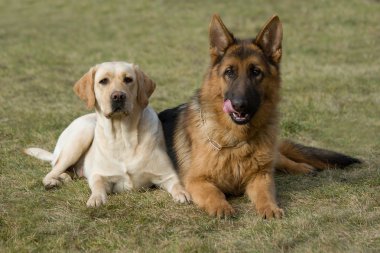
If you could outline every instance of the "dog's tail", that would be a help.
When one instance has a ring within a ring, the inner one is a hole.
[[[54,158],[53,159],[53,154],[50,152],[40,148],[26,148],[25,150],[24,148],[24,153],[28,154],[29,155],[44,161],[47,161],[52,162]]]
[[[321,170],[331,168],[344,168],[353,164],[358,164],[362,162],[359,159],[343,154],[333,151],[302,145],[289,140],[285,140],[280,143],[280,153],[289,159],[294,161],[298,163],[304,163],[308,164],[317,169]]]

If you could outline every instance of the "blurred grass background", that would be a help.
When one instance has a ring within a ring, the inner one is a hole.
[[[222,1],[36,1],[29,0],[18,1],[0,0],[0,252],[86,251],[181,252],[373,252],[380,251],[380,56],[380,2],[375,0],[299,1],[292,0]],[[229,220],[212,219],[192,205],[185,206],[175,204],[165,191],[153,190],[111,196],[106,206],[95,210],[84,207],[90,191],[84,180],[76,181],[57,190],[45,191],[40,180],[50,169],[49,165],[21,154],[22,147],[37,146],[52,150],[60,133],[74,118],[88,112],[83,103],[72,93],[72,86],[91,66],[104,61],[122,60],[138,64],[158,85],[150,104],[158,111],[185,102],[200,85],[208,65],[208,25],[213,13],[219,13],[227,26],[237,37],[254,37],[266,20],[275,13],[279,15],[284,28],[282,71],[282,136],[294,139],[303,143],[336,150],[360,157],[365,161],[364,165],[343,171],[339,170],[325,171],[314,177],[304,176],[276,175],[278,199],[287,214],[283,220],[264,221],[257,217],[253,207],[245,197],[230,199],[238,212],[237,218]]]

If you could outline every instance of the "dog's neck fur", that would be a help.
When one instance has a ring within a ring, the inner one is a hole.
[[[97,122],[95,132],[95,138],[103,138],[105,139],[103,143],[113,143],[112,145],[116,144],[122,146],[120,150],[125,150],[125,148],[133,148],[138,146],[139,142],[139,138],[138,131],[142,115],[143,115],[143,109],[137,107],[137,106],[133,108],[133,112],[129,113],[128,116],[122,115],[118,115],[114,117],[108,118],[100,111],[96,109],[97,118]],[[103,148],[110,148],[112,149],[117,147],[100,147]]]

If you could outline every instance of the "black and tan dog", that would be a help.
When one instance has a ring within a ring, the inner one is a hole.
[[[276,204],[273,174],[275,168],[292,173],[307,173],[317,169],[325,169],[329,167],[344,167],[361,161],[336,152],[307,147],[287,141],[278,142],[278,109],[280,85],[280,62],[282,54],[282,24],[277,16],[272,17],[254,39],[238,39],[226,28],[219,16],[214,15],[209,29],[211,63],[200,90],[187,104],[161,112],[159,116],[163,124],[168,150],[179,171],[180,177],[195,203],[209,214],[220,217],[232,215],[235,211],[226,200],[225,194],[236,195],[246,193],[256,207],[259,214],[265,218],[281,217],[284,211]]]

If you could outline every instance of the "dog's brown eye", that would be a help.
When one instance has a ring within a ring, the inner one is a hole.
[[[128,83],[127,84],[132,82],[134,80],[130,77],[124,77],[124,81],[123,79],[124,83]]]
[[[231,79],[233,79],[235,76],[235,71],[230,67],[231,68],[227,68],[224,73],[224,75]]]
[[[262,73],[260,69],[254,66],[252,66],[251,69],[251,73],[253,77],[257,77],[261,75]]]
[[[98,82],[103,85],[104,85],[108,84],[109,80],[106,78],[102,79]]]

